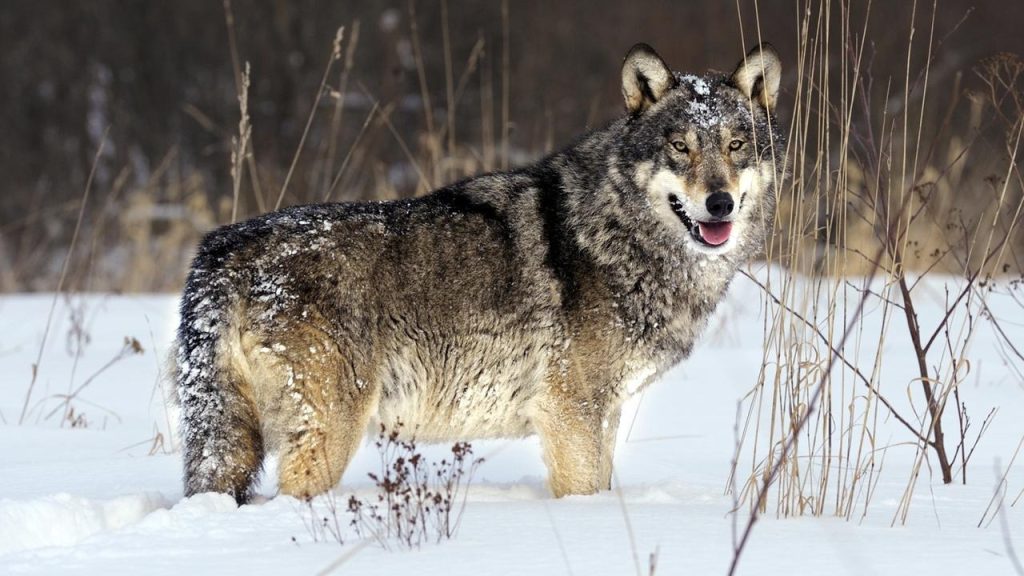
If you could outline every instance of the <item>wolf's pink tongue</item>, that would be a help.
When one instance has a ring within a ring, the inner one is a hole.
[[[698,222],[699,227],[702,238],[709,244],[716,246],[723,244],[729,239],[731,232],[732,222],[724,222],[710,223]]]

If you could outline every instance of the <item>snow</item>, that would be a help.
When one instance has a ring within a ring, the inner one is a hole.
[[[732,556],[734,520],[742,527],[747,515],[732,516],[733,497],[725,494],[734,446],[737,402],[752,389],[762,362],[763,299],[750,281],[738,277],[702,342],[688,360],[637,395],[624,408],[615,463],[617,491],[554,500],[548,495],[538,440],[474,442],[474,453],[487,459],[476,474],[460,529],[454,540],[415,551],[386,551],[371,543],[363,546],[349,530],[344,545],[309,533],[309,508],[294,499],[275,495],[275,462],[270,462],[256,503],[238,508],[229,496],[213,494],[182,498],[180,455],[172,450],[175,409],[166,405],[158,382],[177,321],[176,295],[60,297],[24,425],[17,425],[53,295],[0,296],[0,545],[0,574],[315,574],[341,561],[332,573],[449,575],[510,574],[621,575],[647,571],[648,555],[657,551],[657,574],[725,574]],[[942,485],[936,471],[922,470],[906,525],[891,526],[915,453],[900,425],[881,411],[878,445],[889,445],[876,492],[864,519],[859,507],[850,520],[832,517],[775,518],[773,509],[758,523],[740,565],[739,574],[1013,574],[999,520],[980,523],[996,486],[996,470],[1005,471],[1024,433],[1024,383],[1005,359],[994,332],[981,323],[971,347],[972,372],[960,392],[978,426],[990,407],[1000,408],[974,455],[967,484]],[[912,379],[915,361],[894,329],[883,347],[882,372],[892,400],[902,406],[919,391]],[[99,371],[121,348],[126,336],[136,337],[146,350],[102,370],[71,404],[88,426],[72,429],[47,416],[62,395]],[[1022,453],[1006,473],[1006,521],[1018,556],[1024,556],[1024,498],[1010,505],[1024,486],[1024,457]],[[367,443],[357,454],[336,494],[343,503],[350,491],[373,497],[367,473],[377,469],[377,452]],[[1020,303],[996,291],[987,302],[1015,343],[1024,342]],[[943,284],[934,279],[919,287],[922,323],[942,316]],[[70,308],[81,307],[89,339],[76,363],[69,351]],[[872,305],[862,338],[869,350],[872,328],[881,322],[881,306]],[[447,446],[427,448],[426,457],[440,458]],[[864,352],[862,361],[869,370],[874,356]]]
[[[3,500],[0,504],[0,554],[37,548],[56,547],[70,547],[101,531],[118,529],[138,522],[155,510],[169,507],[169,503],[158,493],[124,496],[107,500],[97,500],[78,497],[65,493],[59,493],[31,500]]]
[[[691,84],[695,93],[702,96],[708,96],[710,93],[710,88],[708,82],[704,79],[691,74],[682,75],[683,80]]]
[[[709,128],[717,125],[722,121],[718,109],[721,103],[710,97],[711,91],[708,80],[691,74],[681,76],[682,81],[688,83],[695,97],[688,101],[686,112],[692,122],[696,123],[702,128]]]

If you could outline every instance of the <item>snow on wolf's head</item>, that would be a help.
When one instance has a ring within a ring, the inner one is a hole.
[[[773,114],[780,83],[781,64],[775,50],[766,44],[755,48],[741,60],[731,75],[709,73],[703,76],[673,72],[649,45],[639,43],[628,52],[622,68],[622,92],[629,112],[617,156],[619,173],[630,176],[638,192],[637,205],[643,205],[660,222],[662,230],[683,245],[685,250],[703,255],[724,255],[739,251],[746,253],[759,248],[774,210],[776,181],[783,175],[783,141]]]

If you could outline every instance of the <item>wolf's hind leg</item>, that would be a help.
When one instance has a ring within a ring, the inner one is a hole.
[[[267,411],[281,453],[279,467],[279,488],[281,493],[304,499],[308,499],[333,488],[339,481],[365,432],[374,400],[371,388],[357,379],[355,364],[344,358],[337,344],[320,331],[307,327],[291,329],[287,338],[279,338],[277,349],[267,352],[265,347],[260,362],[264,368],[261,386],[277,391]]]
[[[261,470],[264,453],[264,447],[255,405],[240,389],[246,384],[231,370],[207,367],[196,381],[181,388],[184,476],[185,497],[209,491],[231,494],[240,505],[247,501]]]
[[[332,489],[338,484],[344,471],[358,447],[366,426],[366,417],[351,409],[325,411],[323,422],[289,436],[283,444],[279,473],[279,485],[281,493],[305,500]]]
[[[338,484],[344,471],[356,451],[365,431],[370,414],[371,402],[368,396],[349,397],[346,401],[325,403],[309,402],[308,418],[299,430],[287,435],[283,443],[279,472],[279,486],[282,493],[306,500],[331,489]]]

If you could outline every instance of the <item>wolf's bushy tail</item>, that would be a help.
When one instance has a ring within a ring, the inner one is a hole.
[[[229,228],[213,232],[204,239],[193,262],[180,303],[180,322],[177,334],[176,367],[176,389],[181,408],[181,433],[183,446],[184,488],[186,496],[209,491],[231,494],[240,504],[246,502],[260,472],[263,456],[263,444],[257,412],[250,395],[242,391],[248,385],[231,365],[226,337],[231,330],[237,330],[239,302],[246,283],[243,274],[231,268],[233,248],[239,244],[239,236]]]

